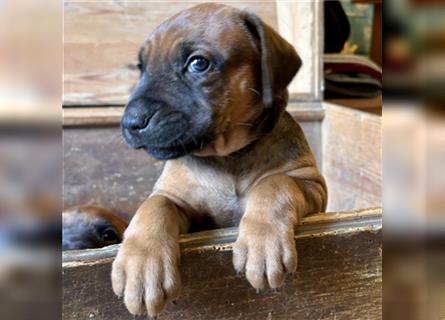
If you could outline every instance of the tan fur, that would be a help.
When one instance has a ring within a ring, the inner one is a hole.
[[[259,96],[249,88],[254,88],[255,84],[252,67],[246,64],[245,66],[235,69],[230,76],[231,80],[226,91],[227,96],[218,107],[220,111],[218,115],[219,127],[221,128],[220,132],[213,143],[201,150],[194,153],[199,156],[226,156],[242,148],[257,137],[252,136],[250,124],[261,109],[257,108],[256,110],[251,108],[252,105],[258,105]]]
[[[113,264],[112,281],[113,289],[116,295],[123,297],[128,310],[133,314],[145,314],[154,315],[160,312],[164,306],[166,301],[177,297],[180,289],[180,279],[178,267],[180,255],[178,241],[179,233],[187,231],[188,223],[170,200],[162,196],[151,196],[140,207],[125,232],[125,242]],[[144,310],[144,300],[146,310]]]
[[[119,296],[124,296],[124,301],[131,314],[157,315],[168,301],[178,296],[180,289],[178,235],[193,228],[225,227],[239,224],[239,236],[233,248],[233,263],[236,271],[246,273],[246,277],[253,287],[261,289],[268,283],[271,288],[282,286],[286,273],[295,271],[297,264],[297,255],[294,239],[294,228],[307,213],[322,211],[326,208],[327,194],[324,178],[320,174],[300,126],[283,110],[287,101],[286,88],[276,88],[275,103],[270,110],[277,115],[277,122],[270,132],[264,133],[256,129],[262,125],[257,122],[266,110],[258,91],[258,76],[254,74],[253,58],[244,67],[234,70],[224,96],[215,108],[214,126],[219,130],[214,141],[194,154],[166,162],[164,169],[151,195],[138,210],[125,233],[125,239],[113,265],[112,276],[113,290]],[[240,13],[222,5],[202,5],[191,9],[182,15],[191,20],[192,13],[222,10],[227,13],[227,19]],[[174,30],[160,42],[152,43],[152,50],[162,52],[163,48],[172,48],[171,43],[175,43]],[[274,33],[269,35],[286,50],[290,50],[283,40]],[[219,39],[219,45],[230,46],[239,43]],[[233,29],[233,38],[239,37],[245,31]],[[246,44],[243,50],[254,50]],[[247,37],[240,41],[248,42]]]

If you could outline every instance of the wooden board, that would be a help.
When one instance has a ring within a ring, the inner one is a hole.
[[[329,194],[328,211],[347,210],[377,206],[381,206],[382,191],[381,187],[382,181],[382,161],[381,156],[382,152],[381,139],[381,117],[376,115],[325,103],[325,116],[322,127],[322,152],[323,174],[327,182]]]
[[[306,218],[303,225],[297,228],[296,243],[299,256],[299,267],[296,273],[288,279],[281,291],[277,293],[267,290],[257,295],[246,280],[235,276],[231,261],[231,244],[237,237],[236,229],[231,228],[185,235],[181,238],[183,293],[174,306],[170,304],[159,319],[311,319],[380,319],[382,298],[381,267],[381,209],[377,208],[355,212],[330,214],[318,214]],[[63,319],[132,319],[121,302],[112,293],[110,281],[110,264],[118,248],[117,245],[101,249],[63,252]]]
[[[291,98],[302,100],[311,100],[318,101],[322,99],[322,91],[323,63],[322,59],[324,42],[323,21],[323,0],[313,0],[311,1],[277,1],[277,17],[278,23],[277,30],[287,41],[293,45],[303,62],[301,67],[294,79],[288,87]]]
[[[151,158],[142,150],[133,150],[124,143],[119,127],[119,123],[123,108],[118,106],[109,108],[72,108],[64,110],[64,132],[63,136],[64,148],[64,207],[82,204],[93,204],[105,207],[115,211],[125,218],[129,218],[149,194],[163,167],[163,161],[157,161]],[[314,105],[312,108],[304,107],[298,104],[292,104],[288,109],[296,120],[300,122],[316,158],[321,161],[321,122],[325,112],[318,106]]]
[[[64,105],[115,105],[124,104],[137,81],[139,74],[136,67],[137,50],[142,42],[155,27],[168,18],[180,11],[204,1],[105,1],[95,0],[83,1],[69,0],[64,2]],[[256,13],[267,23],[276,29],[295,46],[303,61],[303,65],[290,87],[291,98],[308,101],[321,100],[321,51],[322,43],[321,18],[322,10],[321,1],[300,2],[252,1],[247,0],[237,2],[229,1],[221,2],[242,9],[248,9]]]
[[[383,96],[381,95],[373,98],[357,98],[353,99],[349,98],[340,98],[326,99],[325,101],[331,104],[339,105],[371,113],[382,116],[382,106]]]
[[[151,192],[154,184],[162,170],[164,162],[155,160],[147,155],[143,150],[133,150],[125,144],[118,126],[102,127],[76,128],[65,129],[63,134],[64,158],[64,185],[63,192],[64,207],[82,204],[90,204],[102,206],[118,213],[128,219]]]
[[[139,76],[139,72],[136,67],[137,59],[137,50],[143,41],[155,27],[178,12],[199,3],[190,1],[186,2],[162,1],[157,2],[131,1],[122,2],[86,1],[66,1],[64,7],[64,105],[124,104]],[[231,6],[242,8],[249,7],[272,26],[276,26],[276,11],[274,2],[260,2],[256,3],[236,2],[229,2]]]
[[[100,126],[104,125],[117,126],[119,125],[124,110],[124,106],[97,106],[95,107],[88,107],[66,108],[63,111],[63,127],[89,126]],[[308,104],[306,103],[295,103],[295,102],[288,105],[287,110],[294,118],[297,122],[314,122],[321,121],[324,117],[324,111],[319,103]]]

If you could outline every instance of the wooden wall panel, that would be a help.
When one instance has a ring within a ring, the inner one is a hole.
[[[182,10],[195,5],[200,2],[144,1],[66,1],[64,7],[64,105],[71,105],[124,104],[132,88],[138,79],[139,73],[135,67],[137,50],[142,42],[155,27],[168,18]],[[228,2],[229,5],[243,9],[248,8],[255,12],[270,25],[277,27],[276,7],[274,2],[248,2]]]
[[[101,205],[124,213],[133,213],[146,196],[151,192],[152,187],[162,168],[162,162],[153,160],[142,151],[131,150],[122,140],[118,124],[123,108],[69,109],[65,110],[64,150],[65,172],[64,187],[64,206],[87,203]],[[291,104],[288,109],[291,114],[302,126],[319,166],[327,180],[329,193],[328,210],[333,211],[351,210],[381,205],[381,184],[382,180],[381,149],[381,117],[347,108],[326,105],[326,115],[323,119],[325,110],[304,107],[305,104]]]
[[[114,210],[121,214],[126,218],[133,214],[145,198],[149,195],[156,180],[160,174],[163,166],[163,162],[154,160],[142,150],[133,150],[124,143],[119,126],[119,121],[123,108],[74,108],[64,110],[64,134],[63,138],[64,146],[64,207],[81,204],[94,204]],[[292,105],[289,111],[300,123],[316,158],[320,165],[321,159],[321,121],[324,113],[319,109],[305,109],[298,105]]]
[[[381,117],[352,109],[329,104],[325,104],[325,117],[322,127],[322,141],[323,173],[327,182],[329,194],[328,211],[345,210],[351,210],[382,205],[382,165],[381,126]]]
[[[98,1],[80,1],[71,0],[64,3],[64,105],[109,105],[124,104],[140,73],[136,69],[136,56],[138,47],[150,32],[163,21],[178,12],[199,3],[200,1]],[[257,13],[262,19],[273,27],[296,48],[303,61],[303,66],[289,87],[291,98],[303,101],[321,101],[322,31],[322,1],[291,2],[285,1],[263,1],[257,2],[245,0],[238,2],[225,2],[230,5],[242,9],[247,8]]]
[[[323,48],[323,0],[313,0],[309,1],[277,1],[278,30],[281,35],[294,46],[302,61],[302,66],[288,88],[291,98],[298,100],[320,101],[322,98],[321,86],[322,88],[323,66],[322,62]]]
[[[70,128],[64,129],[64,187],[63,191],[65,208],[73,205],[88,204],[98,205],[115,211],[125,218],[129,218],[151,192],[154,184],[163,169],[163,162],[152,159],[142,150],[133,150],[124,143],[118,126],[110,127]]]

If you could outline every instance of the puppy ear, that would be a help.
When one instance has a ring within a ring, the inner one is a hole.
[[[274,30],[266,24],[254,13],[247,11],[242,11],[241,16],[245,25],[259,47],[261,57],[262,91],[262,96],[265,107],[272,107],[274,102],[275,97],[281,94],[285,91],[288,85],[297,72],[301,65],[301,60],[293,47]]]

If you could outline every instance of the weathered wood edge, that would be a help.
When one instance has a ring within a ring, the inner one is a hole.
[[[62,99],[62,106],[70,108],[86,108],[99,106],[122,107],[126,102],[126,98],[131,94],[129,93],[124,97],[115,99],[111,98],[104,101],[102,100],[86,99],[84,93],[73,93],[69,95],[65,94]],[[289,92],[289,101],[294,101],[301,104],[310,103],[320,103],[321,101],[320,94],[315,95],[312,93]]]
[[[368,231],[369,232],[375,232],[382,229],[382,208],[379,207],[347,212],[319,213],[304,218],[301,225],[296,230],[295,239],[335,235],[340,235],[351,234]],[[237,227],[228,228],[199,232],[181,235],[180,240],[181,250],[183,254],[195,251],[220,251],[231,250],[232,244],[236,239],[238,231]],[[66,251],[62,253],[62,268],[70,268],[85,265],[90,265],[108,263],[113,260],[119,248],[119,245],[114,245],[103,248],[95,249]]]
[[[97,126],[106,125],[110,126],[119,125],[124,108],[123,106],[106,106],[102,107],[72,107],[63,109],[63,127],[89,126]],[[321,121],[324,117],[325,111],[317,104],[305,106],[305,104],[301,105],[290,104],[287,110],[298,121]]]
[[[106,106],[102,107],[83,107],[63,108],[63,127],[72,126],[83,126],[114,125],[119,125],[120,121],[124,108],[123,106]]]

